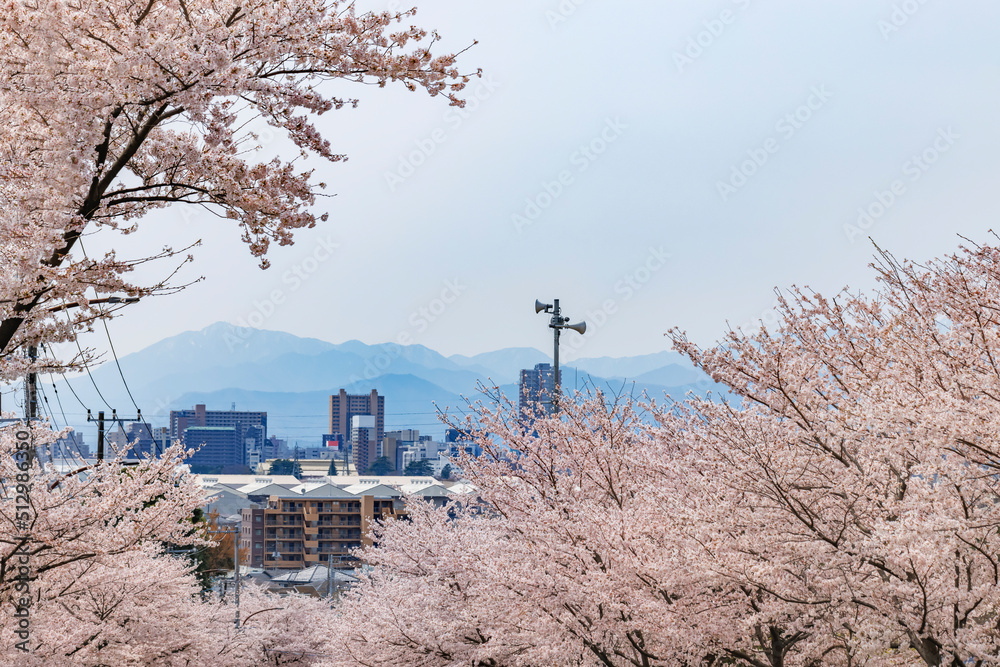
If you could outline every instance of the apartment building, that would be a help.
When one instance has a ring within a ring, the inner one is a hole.
[[[327,433],[347,436],[351,433],[352,423],[352,418],[356,416],[371,416],[375,418],[375,427],[376,431],[373,442],[380,443],[385,433],[385,397],[378,395],[377,390],[372,390],[369,394],[353,395],[347,394],[346,389],[340,389],[338,394],[329,396],[329,425]]]
[[[358,565],[351,551],[371,542],[364,536],[373,521],[397,518],[402,515],[401,493],[387,487],[376,488],[366,495],[354,494],[332,485],[325,485],[304,493],[287,492],[271,495],[265,508],[244,508],[241,513],[241,548],[248,552],[247,565],[269,569],[298,569],[315,565],[332,563],[335,568],[353,568]]]
[[[553,404],[552,400],[555,394],[555,389],[558,382],[553,367],[547,363],[535,364],[534,369],[525,369],[520,372],[519,393],[519,413],[522,420],[533,421],[536,409],[540,407],[543,414],[551,414],[553,410]]]

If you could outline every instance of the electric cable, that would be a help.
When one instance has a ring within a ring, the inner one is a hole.
[[[137,416],[141,415],[141,410],[138,406],[131,392],[120,365],[105,318],[101,318],[102,323],[105,330],[111,351],[120,376],[127,393],[131,401],[137,412]],[[144,420],[140,422],[145,428],[152,442],[151,449],[154,457],[159,456],[159,452],[157,447],[155,438],[151,430],[150,424]],[[101,313],[104,314],[103,308],[100,308]]]
[[[49,371],[50,382],[65,424],[69,428],[69,420],[61,403],[61,399],[51,371]],[[77,455],[82,462],[85,458],[77,440],[75,429],[70,435],[70,440],[73,447],[75,447]],[[63,380],[81,406],[90,414],[90,409],[84,404],[75,391],[67,378],[63,375]],[[54,354],[45,344],[41,344],[41,348],[43,352],[49,355],[53,362],[56,362]]]

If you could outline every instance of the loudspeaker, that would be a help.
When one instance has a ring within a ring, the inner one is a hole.
[[[536,314],[540,312],[544,311],[552,307],[551,304],[545,304],[540,301],[536,299],[535,304],[535,310]]]
[[[579,323],[568,325],[564,328],[571,329],[577,332],[581,335],[585,333],[587,328],[586,322],[579,322]]]

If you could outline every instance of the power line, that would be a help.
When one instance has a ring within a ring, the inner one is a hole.
[[[106,321],[106,312],[103,306],[99,306],[98,310],[103,327],[105,331],[114,360],[127,393],[136,411],[137,419],[141,417],[141,411],[136,402],[124,377]],[[151,452],[154,457],[159,454],[157,444],[150,427],[149,423],[144,420],[139,421],[144,425],[149,435],[151,442]],[[98,394],[107,407],[112,410],[113,417],[115,412],[103,397],[94,380],[88,365],[84,359],[84,366]],[[83,257],[89,258],[81,237],[78,241]],[[124,421],[118,417],[119,425],[124,433]],[[74,339],[79,350],[79,342],[74,329]],[[100,296],[95,287],[95,295]]]
[[[58,392],[51,370],[49,376],[57,402],[67,428],[69,425],[69,420],[63,407]],[[73,447],[75,447],[77,455],[82,462],[86,458],[83,454],[78,441],[75,429],[70,435],[70,440]],[[89,416],[90,411],[78,396],[67,378],[63,374],[62,379],[73,395]],[[47,353],[54,363],[57,361],[53,353],[46,345],[42,344],[41,347],[44,353]],[[80,414],[82,417],[82,413],[70,413],[73,414]]]
[[[141,417],[141,410],[138,406],[131,392],[124,375],[113,344],[112,338],[105,319],[101,318],[102,323],[105,330],[111,351],[124,386],[131,401],[136,410],[137,417]],[[159,455],[156,439],[151,430],[150,424],[144,420],[139,421],[145,428],[151,440],[151,448],[154,458]],[[103,308],[100,308],[101,313],[104,314]]]
[[[79,343],[77,334],[74,329],[73,334],[75,343],[80,353],[82,362],[89,378],[97,393],[101,400],[110,411],[112,409],[100,391],[93,377],[88,364],[87,363],[83,353],[82,348]]]
[[[90,413],[90,409],[86,406],[76,393],[68,379],[63,374],[62,378],[63,382],[64,382],[83,409]],[[71,413],[74,414],[84,414],[82,413]]]
[[[56,430],[61,430],[56,419],[44,389],[43,383],[38,382],[38,391],[40,392],[43,399],[42,406],[43,415],[47,411],[49,420]],[[52,445],[56,443],[51,443],[47,446],[49,453],[49,463],[55,464],[52,455]],[[66,463],[65,453],[62,446],[60,446],[60,454],[64,463]],[[68,427],[68,422],[66,422],[66,427]]]

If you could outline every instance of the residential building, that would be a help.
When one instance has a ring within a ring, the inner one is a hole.
[[[534,369],[525,369],[520,372],[519,395],[519,413],[522,419],[531,421],[536,414],[536,410],[541,410],[543,414],[552,414],[553,410],[552,400],[555,394],[556,382],[554,370],[550,364],[546,363],[535,364]]]
[[[354,395],[347,394],[345,389],[340,389],[339,394],[331,395],[329,401],[329,427],[326,433],[333,434],[347,434],[351,432],[352,422],[353,417],[365,415],[374,417],[376,433],[373,442],[380,443],[385,434],[385,424],[384,420],[385,408],[385,397],[378,395],[377,390],[372,390],[370,394]]]
[[[264,508],[250,507],[241,509],[240,548],[242,562],[251,567],[262,567],[265,552],[264,547],[265,536],[264,531],[264,522],[265,512]]]
[[[259,566],[267,568],[301,568],[328,562],[332,556],[335,567],[354,567],[350,551],[362,545],[362,498],[332,485],[324,485],[306,494],[289,491],[271,496],[267,507],[263,510],[263,551]],[[244,511],[244,521],[253,520],[253,514]]]
[[[334,568],[354,569],[359,564],[351,550],[371,543],[366,535],[373,522],[404,517],[403,494],[418,496],[440,507],[454,495],[427,477],[354,477],[342,479],[350,483],[347,487],[326,482],[316,483],[251,485],[232,489],[246,495],[248,500],[258,499],[262,493],[269,493],[266,506],[241,508],[240,547],[248,554],[245,565],[270,569],[298,569],[331,563]],[[220,489],[218,482],[241,476],[202,476],[210,493]]]
[[[265,442],[265,446],[262,455],[262,460],[273,459],[288,458],[288,454],[287,441],[272,435]]]
[[[352,417],[351,426],[351,440],[354,466],[359,471],[366,471],[378,457],[379,447],[382,441],[378,437],[376,417],[368,415],[357,415]]]
[[[377,455],[379,457],[384,457],[388,459],[395,469],[397,454],[400,442],[396,435],[388,432],[379,445]]]
[[[129,444],[129,439],[125,432],[122,421],[111,422],[112,426],[105,433],[104,444],[105,442],[105,456],[112,457],[121,454],[128,456]]]
[[[76,461],[90,457],[90,447],[84,443],[83,435],[76,431],[71,431],[52,444],[52,456],[57,460]]]
[[[140,458],[160,455],[171,443],[168,429],[161,427],[153,427],[147,422],[130,422],[124,430],[124,436],[126,456],[130,458]]]

